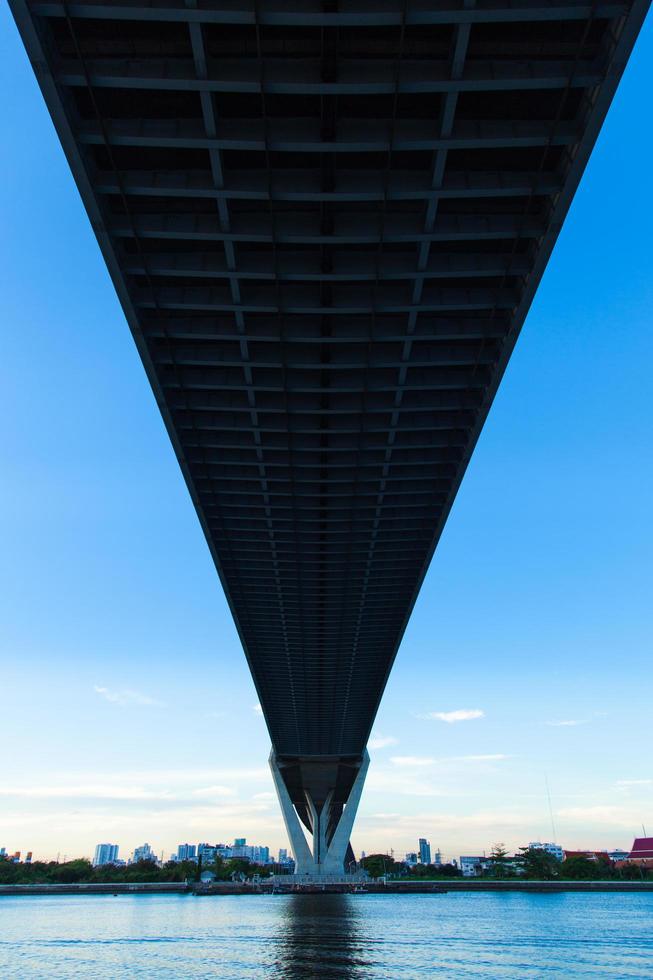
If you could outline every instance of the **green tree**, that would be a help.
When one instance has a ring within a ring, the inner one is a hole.
[[[503,843],[497,843],[493,845],[490,855],[490,859],[492,863],[488,873],[490,877],[500,878],[511,877],[513,873],[508,863],[509,859],[509,854]]]
[[[544,850],[539,848],[521,848],[521,853],[519,859],[524,869],[525,877],[534,880],[549,880],[560,876],[561,870],[561,864],[555,857]]]
[[[402,870],[404,866],[400,865],[387,855],[383,854],[375,854],[367,856],[360,861],[360,865],[374,878],[379,878],[383,876],[398,873]]]
[[[86,859],[78,859],[62,864],[56,864],[52,870],[52,880],[61,883],[73,883],[85,881],[91,881],[93,878],[93,869],[91,863]]]
[[[561,869],[563,877],[573,880],[592,880],[602,877],[601,868],[598,862],[584,855],[574,855],[563,861]]]

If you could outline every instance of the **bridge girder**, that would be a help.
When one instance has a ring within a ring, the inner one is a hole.
[[[365,747],[391,667],[423,579],[517,337],[648,7],[646,0],[520,0],[502,5],[494,0],[347,0],[130,2],[9,0],[122,304],[202,524],[247,656],[273,743],[273,769],[281,799],[312,832],[329,811],[314,847],[332,840],[366,767]]]

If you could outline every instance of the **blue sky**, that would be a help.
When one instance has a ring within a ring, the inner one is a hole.
[[[371,768],[353,841],[356,849],[406,851],[425,835],[447,855],[476,852],[500,840],[512,846],[553,836],[545,786],[548,777],[557,839],[565,846],[628,846],[643,822],[653,832],[651,569],[653,556],[651,420],[652,313],[650,172],[653,140],[642,100],[650,90],[653,26],[649,18],[608,117],[461,489],[405,637],[376,723]],[[0,130],[0,372],[1,708],[0,845],[46,855],[90,853],[97,840],[117,840],[125,853],[144,840],[167,853],[180,840],[226,840],[240,835],[275,847],[287,845],[266,765],[269,743],[248,670],[200,529],[122,313],[13,23],[5,6],[0,9],[0,90],[11,93]],[[450,712],[476,715],[452,721]]]

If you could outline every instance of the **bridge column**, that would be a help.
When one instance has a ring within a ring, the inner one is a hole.
[[[311,827],[312,845],[308,841],[274,752],[270,756],[270,766],[296,867],[295,875],[325,875],[340,876],[350,871],[345,865],[352,830],[369,764],[369,756],[366,749],[346,801],[334,826],[333,815],[333,792],[329,792],[319,806],[306,790],[306,810]]]

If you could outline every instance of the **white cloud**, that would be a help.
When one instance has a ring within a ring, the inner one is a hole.
[[[616,783],[617,786],[624,788],[640,786],[649,786],[653,785],[653,779],[647,778],[643,778],[641,779],[628,779],[618,780]]]
[[[398,739],[393,736],[386,736],[378,732],[373,732],[368,743],[368,748],[372,750],[377,750],[396,745],[398,744]]]
[[[263,714],[262,708],[260,703],[258,703],[254,705],[253,704],[252,709],[256,714],[261,715]]]
[[[472,762],[501,761],[510,758],[510,755],[499,753],[491,754],[469,755],[466,756],[454,757],[453,761]]]
[[[113,690],[103,686],[95,685],[93,689],[99,695],[109,702],[123,707],[130,706],[166,707],[164,703],[140,692],[130,689]]]
[[[148,801],[157,801],[176,800],[178,796],[164,789],[156,790],[147,790],[142,787],[105,784],[100,785],[84,783],[86,784],[56,786],[40,785],[35,787],[15,786],[0,786],[0,796],[33,799],[73,799],[106,800]]]
[[[204,798],[223,797],[227,796],[231,797],[236,795],[235,791],[233,788],[222,785],[210,785],[212,786],[202,787],[192,791],[193,796]]]
[[[641,815],[639,811],[622,806],[606,805],[593,805],[593,806],[565,808],[556,811],[556,817],[579,823],[585,827],[593,825],[628,829],[631,832],[638,827]]]
[[[574,727],[588,723],[586,719],[570,719],[568,720],[561,720],[549,721],[545,723],[551,727]]]
[[[433,765],[436,760],[431,757],[407,756],[396,756],[391,758],[391,763],[396,766],[412,768],[415,767],[427,767]]]
[[[417,716],[426,720],[436,720],[451,724],[481,718],[485,716],[485,711],[478,709],[460,709],[447,712],[431,712]]]

